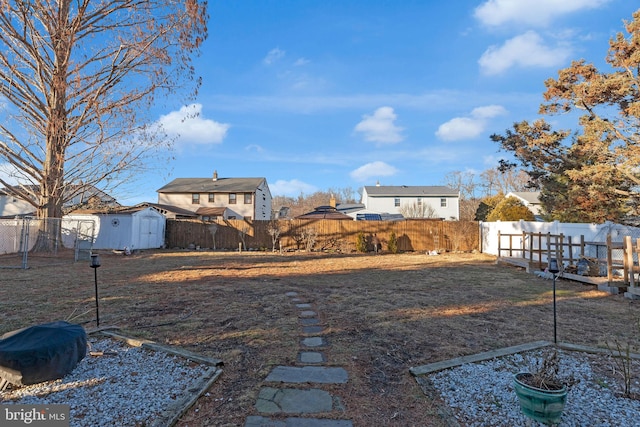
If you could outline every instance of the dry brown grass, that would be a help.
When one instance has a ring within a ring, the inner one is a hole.
[[[552,284],[512,266],[496,265],[494,257],[469,254],[332,255],[315,253],[301,254],[181,252],[157,251],[129,257],[104,254],[99,274],[101,325],[119,326],[123,333],[181,347],[225,361],[224,373],[207,396],[203,396],[183,418],[181,426],[242,426],[247,415],[256,415],[254,404],[264,378],[275,365],[295,365],[301,334],[297,308],[284,293],[295,290],[312,304],[322,318],[330,347],[326,353],[330,365],[344,366],[351,376],[347,385],[322,387],[343,398],[347,412],[326,414],[330,418],[351,418],[356,426],[399,426],[444,425],[438,416],[439,402],[427,399],[409,373],[409,368],[445,359],[553,337]],[[95,326],[93,271],[86,262],[36,267],[29,270],[0,270],[0,333],[36,323],[64,319],[84,324],[88,328]],[[597,291],[593,286],[558,280],[558,340],[595,346],[614,337],[622,341],[636,339],[631,321],[640,316],[639,303]]]

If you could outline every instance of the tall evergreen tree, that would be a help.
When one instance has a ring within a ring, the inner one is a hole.
[[[503,135],[495,134],[490,138],[515,157],[527,170],[533,182],[540,186],[542,207],[551,219],[576,222],[600,222],[606,220],[620,221],[629,215],[637,215],[640,178],[640,51],[640,10],[634,13],[632,22],[625,22],[625,33],[619,33],[611,39],[607,59],[612,71],[604,72],[583,60],[572,62],[570,67],[560,70],[557,78],[550,78],[545,83],[544,101],[540,107],[540,114],[548,116],[576,111],[581,112],[575,131],[555,130],[542,118],[532,123],[525,121],[517,123]]]

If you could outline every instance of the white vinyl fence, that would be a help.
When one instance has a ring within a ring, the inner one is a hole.
[[[601,254],[596,253],[606,242],[607,235],[611,235],[612,242],[622,244],[624,236],[631,236],[634,240],[640,237],[640,228],[628,226],[607,222],[600,224],[545,222],[536,222],[524,221],[506,222],[498,221],[496,222],[480,222],[480,230],[481,252],[498,256],[505,256],[505,253],[499,255],[498,246],[504,248],[508,246],[508,242],[503,235],[520,235],[512,237],[513,257],[524,257],[523,251],[516,249],[525,246],[530,242],[523,242],[523,232],[559,235],[570,237],[574,243],[580,242],[582,237],[586,243],[584,255],[595,258],[602,258]],[[577,259],[580,255],[580,247],[564,248],[563,258],[567,259],[571,257]],[[503,238],[499,246],[498,237],[500,233]],[[572,253],[568,254],[571,249]]]

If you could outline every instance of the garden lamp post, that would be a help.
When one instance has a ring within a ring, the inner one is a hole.
[[[94,275],[95,293],[96,315],[96,326],[99,327],[99,312],[98,291],[98,286],[97,271],[98,267],[102,264],[100,262],[100,258],[98,254],[91,254],[91,260],[90,267],[94,269]]]
[[[559,268],[557,259],[556,258],[549,259],[548,270],[553,276],[553,306],[554,328],[554,344],[557,344],[557,326],[556,303],[556,274],[560,271]]]

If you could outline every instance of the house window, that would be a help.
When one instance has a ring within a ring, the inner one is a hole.
[[[236,204],[236,194],[234,193],[229,193],[229,199],[228,203],[231,204]]]
[[[422,205],[422,198],[417,198],[417,205],[420,206]]]
[[[252,194],[250,193],[245,193],[244,196],[244,204],[252,204]]]
[[[214,193],[209,193],[208,196],[208,202],[210,203],[214,203],[215,201],[215,197]]]
[[[251,216],[245,216],[242,218],[246,221],[250,221],[252,220]]]
[[[400,207],[400,198],[395,198],[394,201],[394,206],[396,207]]]
[[[236,218],[236,216],[234,215],[229,215],[227,219],[231,220],[235,220]]]
[[[193,193],[192,196],[192,204],[199,204],[200,202],[200,194],[196,193]]]
[[[440,206],[443,207],[447,207],[447,199],[445,198],[441,198],[440,201]]]

